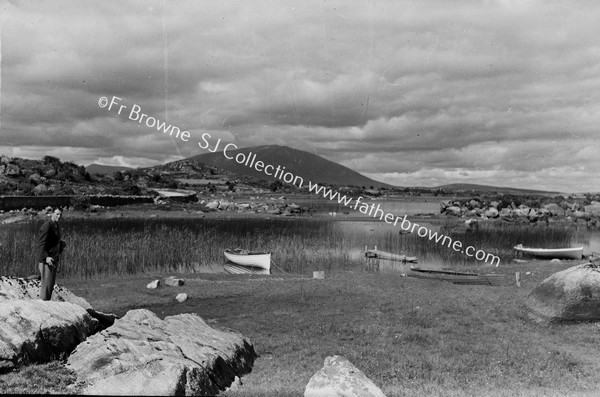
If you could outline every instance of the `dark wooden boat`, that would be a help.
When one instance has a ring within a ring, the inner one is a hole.
[[[506,275],[500,274],[482,274],[451,271],[416,268],[412,267],[408,272],[406,276],[424,279],[441,280],[451,282],[456,284],[477,285],[491,285],[493,286],[506,285],[507,278]]]
[[[378,250],[376,248],[372,250],[367,249],[365,252],[365,257],[369,259],[381,259],[394,261],[405,262],[417,263],[418,261],[417,257],[409,257],[405,255],[400,255],[386,252]]]

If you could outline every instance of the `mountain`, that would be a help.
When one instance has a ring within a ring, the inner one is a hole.
[[[284,146],[271,145],[241,148],[236,150],[227,150],[227,156],[234,157],[239,153],[243,153],[245,158],[256,154],[256,161],[262,161],[265,165],[269,164],[275,167],[285,167],[285,172],[289,172],[304,179],[304,185],[307,186],[308,182],[345,186],[349,185],[371,187],[392,187],[392,185],[376,181],[348,168],[314,154]],[[237,162],[233,159],[227,159],[221,149],[213,153],[206,153],[186,159],[200,162],[238,174],[251,176],[260,179],[271,181],[278,179],[254,168]]]
[[[88,173],[93,174],[107,175],[111,175],[116,172],[119,171],[133,170],[133,168],[121,166],[113,166],[97,164],[92,164],[85,167],[85,168]]]

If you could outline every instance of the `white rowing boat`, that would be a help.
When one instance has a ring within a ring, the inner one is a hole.
[[[556,258],[559,259],[572,259],[581,260],[583,255],[583,246],[579,247],[571,248],[556,248],[552,249],[544,248],[532,248],[524,247],[520,244],[516,246],[515,245],[514,249],[519,252],[541,258],[552,259]]]
[[[224,252],[225,257],[231,262],[238,265],[243,266],[260,268],[266,270],[270,273],[271,257],[271,252],[256,252],[245,250],[238,249],[234,250],[226,249]]]

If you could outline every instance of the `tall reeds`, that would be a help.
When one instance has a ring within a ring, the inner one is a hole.
[[[227,248],[242,248],[257,251],[272,251],[273,271],[310,274],[313,270],[339,271],[360,269],[363,265],[363,250],[365,245],[377,245],[379,249],[418,257],[420,264],[426,265],[429,260],[441,261],[449,266],[479,263],[475,259],[413,234],[399,235],[397,228],[384,228],[376,222],[371,222],[367,228],[352,227],[353,222],[322,219],[257,218],[249,219],[64,219],[61,223],[67,246],[61,261],[62,276],[87,278],[105,275],[133,274],[148,272],[197,272],[210,267],[220,269],[225,260],[223,252]],[[489,225],[473,231],[463,228],[447,228],[442,231],[454,240],[499,256],[504,262],[514,257],[513,246],[520,243],[527,246],[551,247],[568,246],[573,234],[572,230],[560,227],[500,226]],[[0,274],[24,276],[37,273],[36,242],[41,220],[0,226]]]

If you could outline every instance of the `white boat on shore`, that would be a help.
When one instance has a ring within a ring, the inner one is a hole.
[[[570,259],[581,260],[583,255],[583,246],[579,247],[569,248],[534,248],[524,247],[520,244],[514,247],[513,247],[517,252],[521,252],[523,254],[531,255],[539,258],[554,259]]]
[[[245,250],[238,249],[234,250],[226,249],[224,252],[225,257],[231,262],[237,265],[255,268],[259,268],[270,272],[271,258],[271,252],[256,252]]]

